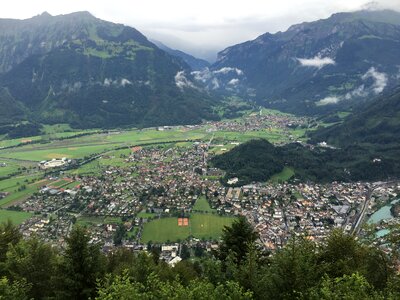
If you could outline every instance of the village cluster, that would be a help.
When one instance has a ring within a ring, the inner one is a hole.
[[[76,175],[69,180],[79,182],[79,185],[67,189],[45,186],[25,201],[18,204],[18,209],[36,214],[20,226],[23,236],[39,235],[43,240],[62,247],[66,238],[74,223],[84,219],[91,232],[93,242],[100,243],[105,251],[113,249],[115,233],[120,225],[115,222],[117,218],[121,220],[126,232],[121,245],[133,249],[142,249],[147,246],[140,242],[144,223],[167,216],[180,217],[189,214],[199,197],[205,197],[217,214],[232,216],[243,215],[252,223],[260,235],[260,242],[267,249],[272,250],[282,247],[292,234],[306,234],[308,238],[318,242],[328,235],[333,228],[342,228],[347,232],[352,232],[357,225],[357,221],[365,203],[365,194],[375,185],[371,183],[338,183],[322,184],[294,182],[290,183],[256,183],[239,187],[224,187],[217,178],[224,172],[209,166],[210,150],[213,146],[210,140],[183,146],[162,145],[149,147],[133,147],[128,154],[104,155],[98,160],[105,163],[99,175],[93,176]],[[365,212],[371,212],[375,206],[396,196],[400,188],[394,184],[376,188]],[[286,127],[290,124],[300,125],[303,121],[286,117],[277,120],[261,116],[257,116],[244,123],[247,131],[250,125],[256,127],[274,122]],[[176,260],[179,246],[163,245],[162,256],[171,261]],[[209,250],[216,246],[214,241],[202,241],[193,238],[188,245],[200,245]],[[123,164],[106,164],[118,158]],[[238,124],[222,125],[230,129]],[[236,131],[243,130],[239,126]],[[147,214],[141,217],[140,213]],[[89,220],[102,220],[97,222]]]

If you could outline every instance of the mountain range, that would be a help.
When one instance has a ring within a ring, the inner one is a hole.
[[[351,13],[337,13],[326,19],[291,26],[287,31],[273,34],[265,33],[254,40],[235,45],[219,52],[217,61],[211,68],[211,72],[230,69],[230,77],[223,79],[218,78],[219,84],[214,87],[224,87],[229,83],[236,88],[235,92],[243,97],[256,100],[261,104],[298,114],[316,114],[343,109],[347,109],[375,96],[399,83],[400,75],[400,13],[389,10],[376,11],[364,10]]]
[[[233,95],[266,106],[298,114],[318,115],[343,110],[354,110],[390,91],[400,84],[400,13],[388,10],[376,11],[365,10],[349,13],[337,13],[326,19],[291,26],[287,31],[273,34],[266,33],[251,41],[229,47],[218,54],[218,60],[212,65],[181,51],[172,49],[159,42],[152,42],[134,28],[101,20],[86,12],[55,16],[45,13],[26,20],[0,19],[0,105],[5,108],[0,112],[0,125],[28,121],[40,123],[69,123],[72,127],[87,128],[92,127],[149,126],[198,123],[205,119],[218,119],[215,107],[224,103]],[[223,102],[219,100],[228,96]]]
[[[190,80],[191,69],[185,61],[160,49],[134,28],[97,19],[88,12],[80,12],[66,15],[52,16],[47,13],[25,20],[0,19],[0,106],[8,108],[1,112],[1,123],[28,119],[39,123],[68,123],[75,127],[111,127],[127,125],[146,126],[199,123],[203,119],[212,119],[217,117],[210,111],[214,100],[198,86]]]
[[[173,56],[181,58],[184,62],[190,66],[193,71],[199,71],[204,69],[210,67],[211,64],[207,61],[202,59],[197,58],[189,54],[179,50],[170,48],[161,42],[156,40],[151,40],[156,46]]]
[[[326,142],[336,146],[343,147],[353,145],[364,145],[380,149],[396,149],[400,152],[400,86],[399,86],[385,93],[373,101],[360,106],[353,114],[344,119],[344,121],[328,127],[319,130],[311,134],[312,141],[317,142]]]

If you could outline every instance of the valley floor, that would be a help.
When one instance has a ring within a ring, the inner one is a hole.
[[[288,182],[295,172],[292,168],[286,167],[267,182],[250,184],[240,187],[224,187],[219,180],[225,173],[209,165],[209,159],[253,138],[265,138],[276,145],[305,140],[305,132],[311,122],[307,119],[265,110],[261,112],[252,112],[241,118],[192,126],[163,127],[143,129],[80,132],[64,134],[56,133],[39,137],[0,141],[0,216],[2,220],[9,218],[19,225],[24,236],[35,234],[61,248],[74,223],[89,227],[93,241],[101,244],[106,251],[120,244],[130,248],[143,249],[145,243],[160,243],[167,244],[185,240],[189,243],[201,243],[202,247],[209,249],[215,246],[225,225],[229,225],[236,215],[245,215],[260,233],[262,245],[271,250],[282,247],[293,232],[304,234],[317,241],[322,240],[333,228],[340,227],[349,232],[353,232],[362,212],[362,224],[367,213],[372,211],[386,199],[391,199],[399,193],[399,188],[395,183],[376,189],[366,209],[364,198],[369,189],[376,186],[372,183],[338,183],[324,184]],[[44,168],[44,162],[63,158],[66,164],[60,168]],[[383,244],[385,240],[379,237],[379,242]],[[381,229],[381,223],[375,227]]]

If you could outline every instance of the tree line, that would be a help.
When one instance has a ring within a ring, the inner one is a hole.
[[[84,227],[75,226],[65,241],[66,245],[62,252],[35,237],[23,239],[17,227],[10,222],[0,223],[0,299],[8,300],[45,299],[208,299],[400,299],[400,278],[396,270],[398,263],[397,250],[389,255],[379,249],[338,230],[333,231],[322,244],[317,244],[305,237],[293,236],[283,248],[273,253],[266,252],[260,245],[258,235],[244,217],[240,217],[230,226],[224,229],[218,250],[200,258],[184,260],[172,267],[160,259],[156,251],[136,253],[122,247],[108,254],[102,254],[99,246],[90,242],[90,236]],[[398,250],[399,239],[395,241]]]

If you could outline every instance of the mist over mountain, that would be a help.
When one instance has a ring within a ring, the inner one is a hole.
[[[389,10],[376,11],[364,10],[351,13],[337,13],[327,19],[294,25],[286,31],[274,34],[266,33],[253,40],[229,47],[218,54],[218,60],[211,68],[211,72],[222,70],[236,70],[224,78],[212,78],[209,82],[214,81],[213,89],[224,89],[228,87],[244,97],[256,100],[262,104],[298,114],[313,114],[348,108],[373,97],[398,84],[400,76],[400,13]]]
[[[189,54],[179,50],[173,49],[170,48],[161,42],[160,41],[152,40],[153,43],[158,47],[173,56],[179,57],[186,63],[190,66],[192,70],[196,71],[201,70],[210,66],[210,64],[208,61],[198,58],[195,57]]]
[[[78,12],[66,15],[52,16],[47,13],[25,20],[0,19],[0,102],[8,104],[7,118],[16,121],[19,117],[45,123],[56,123],[65,122],[77,127],[105,127],[125,125],[147,126],[196,123],[205,118],[214,118],[210,108],[213,100],[197,85],[191,81],[190,67],[181,59],[171,55],[160,49],[134,28],[97,19],[88,12]]]
[[[375,147],[389,147],[400,150],[398,143],[400,139],[400,85],[389,92],[385,93],[373,101],[363,105],[341,123],[319,130],[312,134],[312,139],[317,142],[325,141],[331,144],[342,146],[357,144],[362,145],[372,145]]]

